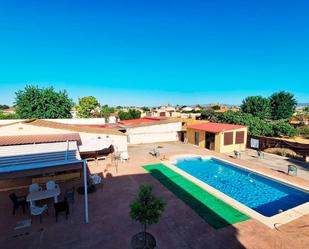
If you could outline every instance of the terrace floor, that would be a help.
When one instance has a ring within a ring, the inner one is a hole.
[[[89,224],[84,224],[83,214],[83,196],[76,195],[76,202],[71,205],[71,213],[67,221],[64,216],[60,216],[56,224],[51,201],[49,203],[50,211],[48,216],[44,216],[41,225],[36,218],[30,228],[14,230],[16,222],[28,218],[20,209],[14,218],[11,213],[11,203],[8,198],[9,192],[0,192],[0,247],[4,249],[8,248],[31,249],[93,248],[116,249],[130,248],[130,238],[142,229],[140,225],[132,221],[129,217],[129,204],[136,195],[139,185],[145,183],[153,185],[155,194],[162,197],[167,201],[167,206],[159,224],[151,226],[149,230],[157,239],[157,249],[169,249],[173,248],[182,249],[226,248],[285,249],[299,249],[308,248],[309,240],[309,214],[301,218],[281,226],[277,229],[272,229],[253,219],[248,220],[218,229],[214,229],[203,220],[189,207],[169,191],[146,171],[140,166],[158,163],[163,159],[178,154],[197,154],[201,155],[214,154],[220,157],[232,161],[236,160],[228,156],[210,152],[196,147],[175,142],[169,143],[141,145],[129,147],[130,160],[125,163],[120,163],[117,174],[114,167],[110,167],[105,171],[106,165],[110,163],[110,159],[101,162],[97,166],[89,165],[91,173],[104,173],[104,184],[98,187],[97,191],[89,196]],[[291,176],[275,171],[249,160],[240,159],[237,163],[274,175],[305,186],[309,188],[309,181],[298,177]],[[158,145],[162,146],[160,158],[155,158],[148,154],[150,150]],[[79,186],[81,182],[73,182],[60,185],[62,190],[72,185]],[[16,193],[26,193],[27,190],[20,190]]]

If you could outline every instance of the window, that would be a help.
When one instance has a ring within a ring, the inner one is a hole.
[[[244,135],[245,135],[244,131],[240,131],[236,132],[236,144],[243,144],[244,142]]]
[[[194,144],[198,146],[199,146],[199,132],[195,132],[194,140]]]
[[[233,132],[226,132],[228,133],[224,133],[224,145],[232,145],[233,143]]]

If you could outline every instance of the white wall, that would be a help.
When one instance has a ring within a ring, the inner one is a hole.
[[[182,126],[181,122],[175,122],[173,123],[161,124],[157,124],[132,128],[128,128],[127,130],[128,138],[128,143],[130,144],[134,144],[151,143],[160,142],[177,141],[179,140],[178,135],[178,131],[182,131]]]
[[[76,118],[74,119],[46,119],[47,121],[51,121],[59,123],[69,124],[82,125],[103,125],[107,122],[105,122],[105,118]],[[114,116],[112,116],[108,118],[108,123],[116,123],[116,117]]]

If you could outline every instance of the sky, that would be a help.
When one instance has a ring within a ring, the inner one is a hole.
[[[57,90],[66,90],[71,98],[75,101],[80,97],[94,95],[102,104],[148,106],[171,104],[200,104],[213,103],[240,104],[243,98],[252,95],[270,96],[274,91],[285,90],[294,93],[298,102],[309,102],[309,0],[251,0],[194,0],[116,1],[85,1],[74,0],[30,1],[0,0],[0,104],[13,104],[16,91],[30,84],[42,87],[52,86]]]

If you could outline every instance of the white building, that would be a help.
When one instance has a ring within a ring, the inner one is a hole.
[[[128,120],[119,122],[119,126],[125,133],[128,137],[128,144],[134,144],[153,143],[160,142],[179,141],[179,133],[182,129],[182,123],[179,121],[163,119],[140,118],[142,119]]]

